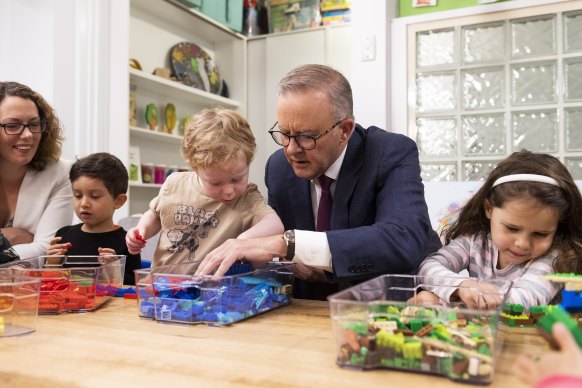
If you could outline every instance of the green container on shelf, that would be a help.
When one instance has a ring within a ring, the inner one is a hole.
[[[243,18],[243,0],[179,0],[184,4],[199,11],[200,12],[238,32],[242,32]]]

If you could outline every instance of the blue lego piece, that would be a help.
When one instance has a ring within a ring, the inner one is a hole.
[[[560,306],[570,314],[582,313],[582,292],[578,291],[567,290],[563,289],[562,292],[562,301]]]
[[[115,296],[116,297],[124,297],[125,294],[136,294],[136,292],[135,288],[128,287],[130,288],[119,288],[116,293]]]
[[[224,275],[225,276],[229,276],[241,274],[251,272],[253,271],[252,266],[248,263],[242,263],[236,262],[238,263],[233,264],[229,269]]]

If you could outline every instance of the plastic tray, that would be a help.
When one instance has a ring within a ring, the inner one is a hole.
[[[421,305],[407,302],[422,290],[430,291],[448,284],[454,284],[456,278],[434,277],[424,277],[409,275],[383,275],[330,296],[330,309],[337,350],[337,365],[362,369],[388,368],[442,375],[454,380],[468,383],[487,384],[493,380],[494,366],[498,351],[497,340],[497,324],[502,305],[494,309],[470,309],[461,303],[442,302],[438,305]],[[492,284],[498,289],[495,293],[504,302],[512,283],[500,280],[480,281],[480,285],[486,283]],[[485,292],[478,286],[477,290],[484,297]]]
[[[291,303],[292,295],[293,274],[290,270],[291,264],[271,263],[254,271],[239,273],[234,267],[229,270],[232,275],[219,277],[211,276],[194,276],[195,268],[194,264],[183,264],[136,270],[136,281],[140,316],[166,322],[174,322],[191,324],[204,323],[218,326],[230,324]]]
[[[56,314],[68,312],[77,312],[94,310],[109,300],[123,285],[123,280],[126,256],[121,255],[103,257],[97,256],[41,256],[10,263],[3,267],[9,267],[21,275],[18,276],[26,276],[40,280],[40,295],[38,309],[39,314]]]
[[[2,268],[0,271],[0,337],[15,336],[33,332],[36,328],[36,321],[38,313],[38,308],[40,285],[40,279],[30,278],[25,276],[21,273],[8,268]]]

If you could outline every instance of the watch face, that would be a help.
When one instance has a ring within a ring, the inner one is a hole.
[[[294,243],[295,241],[295,235],[294,230],[288,230],[284,232],[284,237],[287,241],[288,242]]]

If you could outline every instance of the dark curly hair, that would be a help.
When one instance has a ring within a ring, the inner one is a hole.
[[[582,196],[567,168],[556,158],[550,155],[523,150],[514,153],[500,163],[491,173],[483,185],[460,211],[458,221],[443,231],[446,245],[457,237],[465,235],[472,235],[490,232],[490,222],[485,213],[485,201],[489,202],[491,206],[501,208],[506,202],[518,198],[528,197],[533,198],[543,204],[556,208],[560,215],[556,232],[551,249],[558,248],[561,252],[552,265],[557,273],[571,272],[582,274]],[[534,174],[546,176],[553,178],[558,182],[559,186],[530,181],[512,181],[492,187],[497,178],[514,174]]]
[[[34,102],[37,108],[40,119],[46,121],[46,128],[42,135],[37,151],[28,166],[31,169],[40,171],[44,169],[48,163],[53,163],[58,161],[61,155],[63,139],[60,122],[53,109],[40,94],[34,91],[27,86],[16,82],[0,82],[0,105],[5,98],[12,96],[20,97]]]

